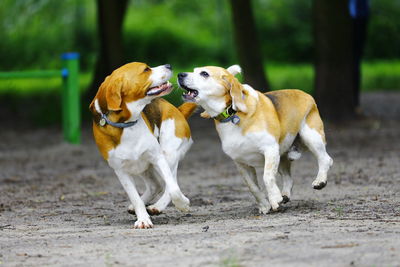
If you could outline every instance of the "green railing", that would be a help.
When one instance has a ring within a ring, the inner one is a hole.
[[[79,72],[79,54],[74,52],[65,53],[60,56],[63,61],[63,68],[60,70],[27,71],[0,72],[0,78],[14,79],[33,78],[45,78],[58,77],[62,78],[63,83],[62,94],[62,124],[64,139],[68,142],[74,144],[79,144],[81,139],[81,131],[80,127],[81,123],[80,108]]]

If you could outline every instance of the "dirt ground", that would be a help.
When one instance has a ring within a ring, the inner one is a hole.
[[[179,178],[182,191],[191,199],[191,211],[185,215],[171,206],[161,215],[151,217],[156,228],[148,230],[132,229],[135,217],[127,213],[127,196],[112,171],[100,157],[93,141],[89,127],[85,126],[82,145],[76,146],[62,143],[60,130],[56,128],[14,130],[2,127],[0,135],[0,265],[5,266],[202,266],[400,266],[400,122],[399,117],[400,95],[387,95],[380,100],[384,113],[376,109],[376,94],[362,96],[364,112],[375,117],[340,125],[326,124],[328,151],[334,160],[327,187],[320,191],[313,190],[311,184],[317,172],[316,160],[307,152],[293,167],[294,197],[277,212],[262,216],[257,214],[254,200],[239,176],[232,162],[223,153],[212,122],[195,117],[190,120],[195,143],[180,166]],[[390,119],[377,119],[384,116]]]

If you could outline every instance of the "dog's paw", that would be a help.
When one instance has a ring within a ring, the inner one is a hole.
[[[148,206],[146,207],[147,211],[149,214],[150,215],[158,215],[162,213],[162,211],[158,208],[153,205]]]
[[[290,161],[294,161],[300,159],[301,155],[302,155],[299,151],[295,150],[291,150],[293,151],[288,152],[288,158]]]
[[[314,181],[313,181],[312,185],[314,189],[319,190],[323,189],[327,184],[327,181],[322,181],[316,180]]]
[[[176,208],[181,211],[184,212],[188,212],[190,209],[190,202],[188,198],[186,198],[182,193],[180,197],[172,198],[172,201]]]
[[[273,211],[277,211],[279,207],[279,204],[283,202],[283,198],[280,194],[273,197],[269,198],[269,202]]]
[[[150,219],[151,218],[142,218],[138,219],[135,223],[134,226],[135,229],[146,229],[153,228],[153,224]]]
[[[269,206],[261,205],[260,205],[259,204],[258,209],[259,214],[264,214],[264,215],[269,213],[271,210],[271,206],[267,205]]]
[[[278,211],[279,207],[279,203],[271,203],[272,212],[273,211]]]
[[[208,119],[212,117],[205,111],[203,112],[199,115],[203,118]]]

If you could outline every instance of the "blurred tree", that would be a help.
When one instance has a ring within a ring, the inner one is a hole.
[[[99,86],[103,81],[105,77],[111,73],[115,69],[122,65],[125,61],[123,43],[122,27],[127,8],[128,0],[115,0],[111,1],[107,0],[97,0],[97,23],[99,39],[99,49],[97,53],[97,58],[94,76],[90,89],[87,94],[87,98],[90,99],[94,96]]]
[[[269,84],[264,73],[263,62],[260,46],[258,41],[253,12],[251,4],[251,0],[230,0],[232,12],[233,27],[235,39],[235,44],[240,64],[243,69],[244,81],[256,89],[263,91],[269,90]]]
[[[316,55],[315,62],[315,94],[319,109],[323,116],[335,120],[341,120],[355,115],[355,103],[353,91],[354,78],[353,38],[352,21],[349,13],[348,4],[348,0],[314,0],[314,26],[315,48]]]

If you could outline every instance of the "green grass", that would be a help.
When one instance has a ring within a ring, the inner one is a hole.
[[[62,80],[61,75],[60,77],[48,78],[37,78],[15,79],[8,78],[6,79],[0,79],[0,95],[9,94],[20,95],[22,96],[27,95],[47,93],[51,93],[59,91],[62,89]],[[83,72],[85,73],[80,73],[79,78],[80,88],[82,92],[86,90],[92,79],[92,74],[87,72]]]
[[[309,64],[273,64],[266,67],[266,72],[271,85],[270,85],[272,90],[283,89],[300,89],[310,93],[311,91],[312,93],[314,74],[313,67]]]
[[[272,90],[288,88],[298,88],[311,93],[313,86],[314,73],[312,65],[308,64],[282,64],[274,63],[266,66],[266,72],[270,81]],[[395,61],[384,61],[363,63],[362,68],[363,73],[362,78],[362,91],[389,90],[400,90],[400,60]],[[62,82],[61,78],[39,78],[35,79],[0,79],[0,95],[7,94],[25,95],[36,94],[51,92],[55,92],[61,89]],[[90,72],[84,72],[80,74],[80,83],[81,91],[84,92],[91,82],[92,76]],[[175,68],[174,72],[174,76],[171,80],[177,87],[176,78],[176,74],[183,71],[190,71],[193,69],[187,68]]]
[[[363,64],[362,71],[363,71],[362,84],[363,91],[391,90],[400,90],[400,61],[377,61],[379,62],[374,62]]]
[[[363,92],[376,91],[400,90],[400,63],[399,59],[394,61],[387,61],[367,62],[362,64],[362,72],[361,91]],[[313,92],[314,72],[312,65],[308,64],[292,64],[288,65],[282,64],[272,64],[271,66],[267,66],[266,71],[271,84],[271,90],[289,88],[287,89],[296,88],[301,89],[307,92]]]

